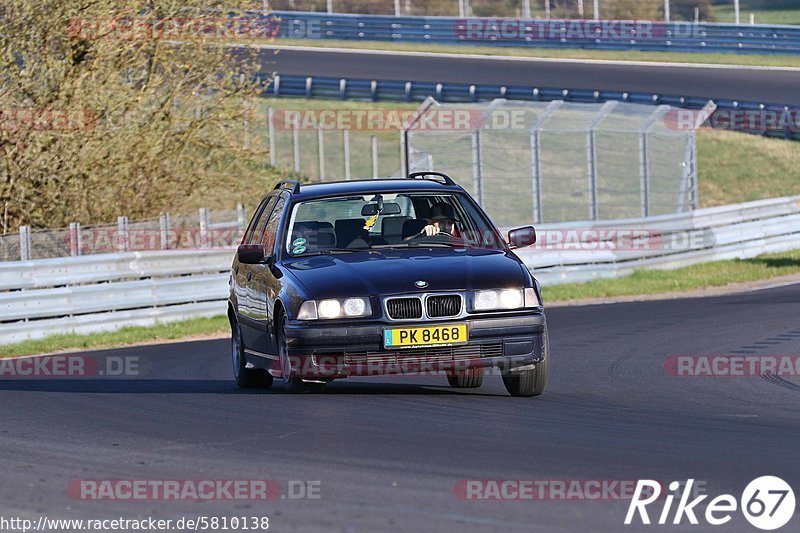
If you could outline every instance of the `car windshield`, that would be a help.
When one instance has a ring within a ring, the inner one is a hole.
[[[360,196],[348,195],[300,202],[293,207],[285,249],[290,256],[343,253],[360,250],[420,247],[440,247],[500,249],[504,247],[495,230],[463,194],[434,194],[414,193],[392,194],[383,193]]]

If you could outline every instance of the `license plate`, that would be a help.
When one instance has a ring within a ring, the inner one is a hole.
[[[416,348],[434,346],[448,346],[467,343],[469,338],[467,324],[452,324],[444,326],[434,326],[399,328],[388,329],[384,330],[384,347],[389,349]]]

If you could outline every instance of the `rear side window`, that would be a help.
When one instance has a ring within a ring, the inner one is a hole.
[[[260,242],[266,225],[273,207],[278,197],[276,195],[268,198],[262,206],[261,210],[251,223],[245,236],[243,242],[246,244],[256,244]]]
[[[285,206],[286,202],[284,198],[280,198],[277,202],[272,212],[268,218],[263,235],[261,239],[266,255],[273,253],[277,237],[281,216]]]

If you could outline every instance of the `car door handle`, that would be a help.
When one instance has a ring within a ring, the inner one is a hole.
[[[248,272],[247,275],[247,281],[251,281],[252,279],[252,272]]]

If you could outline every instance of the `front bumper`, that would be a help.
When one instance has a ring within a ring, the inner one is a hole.
[[[289,323],[286,327],[286,337],[294,375],[305,378],[332,379],[353,376],[432,373],[478,367],[499,367],[503,372],[530,366],[543,361],[545,354],[544,346],[545,314],[535,313],[473,317],[461,320],[411,324],[377,322],[342,324],[306,323]],[[469,330],[469,343],[459,346],[387,350],[383,346],[383,330],[388,327],[435,325],[445,325],[452,322],[467,323]]]

